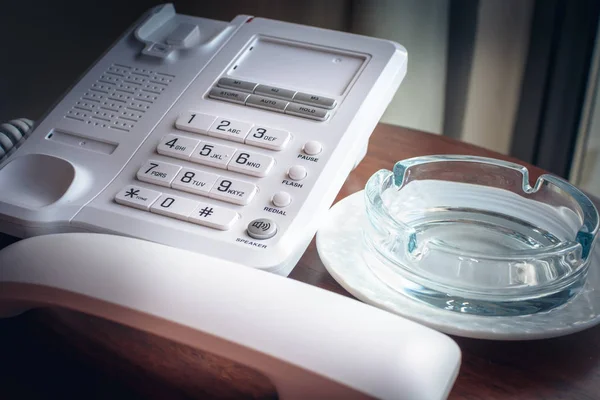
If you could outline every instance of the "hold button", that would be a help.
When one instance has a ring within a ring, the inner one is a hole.
[[[328,119],[328,114],[327,110],[319,108],[301,104],[295,103],[291,103],[290,102],[284,113],[308,118],[322,121]]]

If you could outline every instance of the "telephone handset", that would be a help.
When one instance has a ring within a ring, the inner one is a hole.
[[[407,57],[405,49],[390,41],[248,16],[239,16],[229,23],[176,14],[172,4],[157,7],[115,43],[36,126],[26,141],[0,161],[0,231],[19,237],[66,232],[100,232],[135,237],[185,249],[286,276],[300,258],[350,171],[364,154],[371,133],[406,73]]]

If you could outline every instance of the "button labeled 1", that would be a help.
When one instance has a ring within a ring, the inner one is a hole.
[[[226,169],[228,163],[236,151],[236,148],[222,145],[207,143],[203,142],[197,147],[190,160],[194,162],[219,168]]]
[[[264,177],[268,174],[275,162],[273,158],[269,156],[238,150],[234,155],[230,163],[228,164],[227,169],[236,172],[259,177]]]
[[[178,129],[196,133],[206,134],[217,117],[215,116],[200,113],[193,111],[188,111],[188,112],[181,114],[175,123],[176,128]]]
[[[282,130],[275,129],[262,126],[255,126],[246,138],[244,143],[254,146],[279,151],[285,148],[291,136],[289,132]]]
[[[248,134],[253,125],[253,124],[222,118],[217,118],[209,129],[208,134],[210,136],[221,138],[242,143]]]

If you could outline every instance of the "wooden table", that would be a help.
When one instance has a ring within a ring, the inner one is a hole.
[[[13,319],[0,321],[0,398],[74,398],[181,399],[204,398],[208,396],[270,398],[273,394],[270,385],[242,368],[172,342],[99,319],[60,310],[35,310]],[[462,350],[463,358],[460,374],[450,395],[450,399],[600,399],[600,326],[580,333],[561,338],[528,342],[495,342],[454,337]],[[395,161],[410,157],[434,154],[464,154],[489,156],[507,159],[507,157],[447,138],[387,125],[379,125],[373,135],[367,157],[346,181],[338,200],[362,189],[370,175],[382,168],[390,169]],[[351,296],[331,278],[320,261],[313,242],[290,277],[347,296]],[[532,180],[542,171],[532,167]]]

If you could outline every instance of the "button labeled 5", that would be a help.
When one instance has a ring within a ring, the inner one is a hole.
[[[203,142],[196,149],[191,157],[191,161],[194,162],[219,168],[226,169],[228,163],[235,152],[236,148],[227,146]]]
[[[221,138],[242,143],[248,134],[253,125],[253,124],[222,118],[217,118],[209,129],[208,134],[210,136]]]

